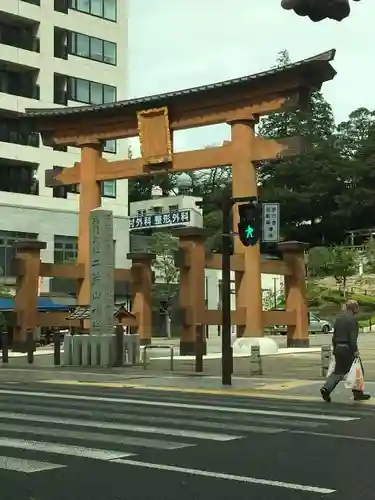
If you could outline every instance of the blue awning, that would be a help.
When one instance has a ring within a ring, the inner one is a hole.
[[[69,311],[71,308],[71,306],[59,304],[57,304],[51,299],[42,297],[38,297],[38,312],[59,311]],[[0,311],[5,312],[14,311],[14,300],[10,298],[0,298]]]

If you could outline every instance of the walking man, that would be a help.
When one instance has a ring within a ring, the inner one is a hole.
[[[359,356],[357,341],[358,337],[359,329],[358,321],[356,317],[359,307],[357,301],[349,300],[346,304],[344,309],[337,318],[334,325],[334,331],[332,340],[333,346],[333,353],[335,357],[335,367],[334,371],[327,379],[324,385],[320,390],[323,400],[327,402],[331,402],[331,393],[350,370],[354,359]],[[370,395],[365,394],[361,391],[353,390],[353,396],[355,401],[362,401],[370,399]]]

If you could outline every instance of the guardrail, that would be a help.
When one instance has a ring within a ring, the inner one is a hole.
[[[154,349],[169,349],[170,351],[170,371],[173,371],[174,367],[174,347],[170,345],[167,346],[163,345],[145,345],[143,351],[143,356],[142,360],[144,369],[147,369],[147,350],[149,349],[153,350]]]

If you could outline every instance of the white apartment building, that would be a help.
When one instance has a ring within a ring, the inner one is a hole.
[[[11,265],[14,254],[12,246],[14,239],[37,238],[48,243],[41,257],[44,262],[59,262],[75,259],[77,251],[78,217],[78,194],[74,187],[52,189],[45,186],[45,173],[47,169],[71,166],[79,159],[79,150],[75,148],[52,148],[43,145],[38,134],[31,134],[21,129],[15,118],[27,108],[43,108],[105,103],[127,99],[128,21],[126,0],[1,0],[0,5],[0,279],[3,284],[14,284]],[[116,267],[128,267],[127,255],[129,244],[128,219],[128,196],[127,181],[102,182],[102,207],[113,211],[115,224]],[[115,160],[127,156],[127,141],[109,141],[104,145],[105,157]],[[59,280],[45,279],[41,286],[41,292],[58,291]]]

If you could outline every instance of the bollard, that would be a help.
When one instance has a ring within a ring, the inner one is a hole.
[[[198,373],[202,373],[203,371],[203,325],[200,324],[196,326],[196,333],[195,354],[195,372]]]
[[[29,364],[33,364],[34,360],[34,333],[32,329],[27,329],[27,361]]]
[[[115,349],[115,358],[114,365],[115,367],[119,367],[123,366],[124,362],[124,330],[122,326],[123,325],[116,325],[115,330],[115,338],[116,336],[115,344],[116,348]]]
[[[3,331],[2,333],[1,331],[1,338],[2,346],[1,344],[2,352],[2,362],[4,363],[8,363],[9,361],[9,342],[8,333],[7,331]]]
[[[82,334],[81,336],[82,348],[82,365],[85,366],[90,366],[91,364],[91,352],[90,335],[86,334]]]
[[[321,347],[321,373],[322,377],[326,377],[328,370],[331,358],[332,353],[332,349],[330,345],[326,345]]]
[[[133,365],[135,366],[140,364],[140,341],[139,334],[133,334],[133,344],[134,348],[133,352],[134,356],[133,361]]]
[[[142,362],[144,370],[148,369],[147,368],[147,347],[149,346],[145,345],[143,349],[143,353]]]
[[[59,332],[55,332],[53,336],[54,350],[54,364],[55,366],[59,366],[61,363],[61,351],[60,338],[60,334]]]
[[[170,348],[170,371],[174,371],[174,349],[172,345]]]
[[[70,334],[65,334],[64,337],[64,347],[63,360],[64,366],[71,366],[72,364],[72,335]]]
[[[253,375],[261,375],[263,374],[262,369],[262,362],[260,352],[260,347],[258,346],[251,346],[250,367],[250,374]]]

